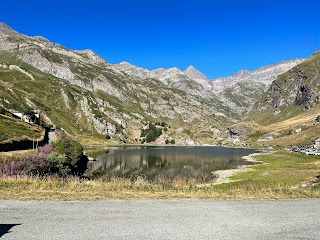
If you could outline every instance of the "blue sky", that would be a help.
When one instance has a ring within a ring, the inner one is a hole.
[[[312,0],[296,1],[290,0],[266,1],[198,0],[194,1],[166,0],[109,0],[71,1],[10,0],[1,2],[0,21],[5,22],[17,31],[31,36],[40,35],[72,49],[92,49],[112,64],[124,61],[149,69],[176,67],[184,69],[189,65],[193,65],[211,78],[231,75],[241,69],[253,70],[265,65],[296,58],[305,58],[309,56],[320,48],[320,32],[319,1]]]

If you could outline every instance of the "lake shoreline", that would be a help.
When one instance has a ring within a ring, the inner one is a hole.
[[[217,185],[222,184],[234,182],[240,180],[232,180],[229,178],[239,173],[251,171],[255,170],[253,169],[248,167],[253,165],[241,165],[237,167],[239,168],[234,169],[218,170],[213,172],[217,177],[214,182],[213,185]],[[254,156],[258,156],[262,154],[263,153],[253,153],[246,156],[243,156],[242,159],[244,159],[248,162],[255,164],[264,164],[264,162],[260,161],[254,159]]]

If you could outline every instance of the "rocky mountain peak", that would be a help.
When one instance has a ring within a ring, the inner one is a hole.
[[[0,30],[6,29],[7,30],[12,30],[13,32],[12,28],[5,23],[4,22],[0,22]]]
[[[249,75],[250,71],[246,70],[241,70],[239,71],[233,76],[238,77],[244,77]]]
[[[193,65],[189,65],[185,71],[185,72],[192,71],[198,71],[198,69],[196,69]]]
[[[128,62],[124,61],[123,61],[119,63],[119,65],[126,66],[131,66],[133,65]]]
[[[189,65],[187,69],[184,72],[187,76],[193,79],[198,79],[209,80],[209,78],[196,68],[194,66],[190,65]]]
[[[3,38],[1,37],[5,37],[15,34],[16,34],[18,33],[11,28],[11,27],[6,24],[2,22],[0,22],[0,37]]]
[[[74,51],[81,55],[86,57],[87,59],[96,64],[102,63],[106,63],[106,61],[101,57],[90,49],[84,49],[86,50],[82,50]]]

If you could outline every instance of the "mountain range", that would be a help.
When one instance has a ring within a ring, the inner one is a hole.
[[[41,110],[42,118],[45,123],[55,125],[84,142],[105,141],[112,143],[138,143],[141,139],[141,131],[151,122],[163,122],[169,127],[155,142],[161,144],[167,139],[175,139],[177,144],[192,144],[217,143],[225,137],[228,126],[239,123],[244,116],[253,116],[256,109],[262,109],[260,97],[266,95],[268,99],[275,94],[277,87],[274,83],[285,74],[308,60],[298,59],[289,60],[263,67],[255,71],[242,70],[230,77],[211,80],[194,67],[190,66],[184,71],[177,68],[149,70],[124,62],[117,64],[111,64],[90,50],[71,50],[50,41],[42,37],[31,37],[18,33],[5,24],[0,22],[0,104],[3,108],[24,111],[29,108]],[[301,92],[301,101],[305,103],[305,94],[310,98],[316,95],[310,90],[303,88]],[[308,100],[309,108],[313,108],[313,104]],[[269,89],[275,89],[271,94]],[[270,105],[275,103],[270,99]]]

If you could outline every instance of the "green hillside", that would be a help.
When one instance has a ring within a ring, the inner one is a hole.
[[[23,122],[18,119],[16,119],[0,114],[0,144],[9,143],[15,141],[34,140],[39,141],[43,140],[45,134],[45,130],[41,127],[37,125],[30,124]]]
[[[253,120],[262,125],[267,125],[283,121],[308,111],[320,103],[320,53],[318,52],[289,71],[279,76],[277,80],[274,81],[267,92],[254,106],[252,110],[248,115],[250,120]]]

